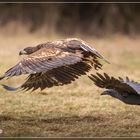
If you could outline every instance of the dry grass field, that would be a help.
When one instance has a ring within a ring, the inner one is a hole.
[[[38,90],[34,92],[8,92],[1,88],[0,89],[0,128],[2,131],[0,137],[140,137],[140,106],[131,105],[127,105],[109,96],[100,96],[100,94],[103,90],[96,87],[86,76],[83,76],[73,83],[73,84],[61,87],[55,87],[50,89],[46,89],[42,92]],[[130,78],[140,82],[140,37],[134,37],[120,36],[116,36],[101,38],[91,38],[81,37],[95,48],[109,60],[111,64],[104,63],[103,70],[100,70],[101,73],[105,72],[112,75],[126,77],[124,76],[129,76]],[[9,68],[17,63],[21,58],[18,54],[20,50],[27,46],[36,44],[65,37],[59,36],[46,37],[37,35],[30,35],[26,35],[12,36],[0,36],[0,75]],[[4,83],[13,86],[18,86],[24,81],[25,75],[20,77],[15,77],[8,80],[0,81],[0,83]],[[94,69],[91,73],[95,73]]]

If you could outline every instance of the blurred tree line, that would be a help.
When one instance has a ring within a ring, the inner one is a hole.
[[[27,26],[28,30],[31,32],[35,32],[43,28],[45,32],[49,32],[47,31],[52,30],[55,32],[65,34],[67,33],[72,35],[78,32],[79,33],[87,35],[100,35],[108,33],[121,33],[125,34],[138,33],[140,32],[140,21],[139,17],[140,11],[140,4],[136,3],[137,4],[127,3],[123,4],[119,3],[67,3],[1,3],[0,6],[0,27],[3,27],[2,28],[12,21],[16,22],[22,26]]]

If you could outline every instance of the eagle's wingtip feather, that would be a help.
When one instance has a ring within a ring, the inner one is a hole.
[[[5,89],[9,91],[15,91],[19,89],[19,87],[17,88],[11,87],[4,84],[1,84],[1,86]]]

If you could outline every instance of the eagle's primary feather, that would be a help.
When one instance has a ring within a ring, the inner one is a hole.
[[[68,38],[70,39],[65,39],[51,42],[43,43],[45,44],[40,44],[34,47],[28,47],[19,53],[21,54],[27,54],[27,56],[22,59],[19,63],[8,70],[1,79],[8,77],[17,76],[23,74],[29,74],[27,81],[19,88],[23,89],[27,89],[27,90],[31,89],[35,90],[39,88],[42,90],[47,87],[50,87],[62,85],[71,83],[73,81],[79,77],[79,76],[84,75],[93,67],[97,70],[97,69],[101,69],[102,65],[99,61],[99,59],[104,59],[102,60],[107,61],[106,59],[93,48],[88,45],[83,41],[79,39],[75,38]]]

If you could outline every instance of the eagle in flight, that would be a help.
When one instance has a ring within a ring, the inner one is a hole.
[[[94,67],[96,70],[101,69],[102,65],[99,61],[101,59],[107,62],[108,62],[105,58],[92,47],[91,47],[81,40],[76,38],[70,38],[66,39],[49,42],[32,47],[28,47],[23,50],[19,52],[19,55],[27,55],[21,61],[14,66],[8,70],[6,71],[4,75],[0,77],[0,80],[14,76],[18,76],[24,74],[28,74],[27,80],[19,87],[17,88],[10,87],[6,85],[2,84],[3,87],[8,90],[13,91],[18,90],[16,89],[28,90],[32,89],[33,90],[40,88],[41,90],[55,86],[61,86],[59,85],[69,84],[80,76],[82,75],[86,75],[86,73]]]
[[[131,80],[127,77],[123,79],[120,76],[118,79],[113,77],[114,76],[109,76],[108,74],[104,73],[104,75],[102,75],[98,73],[97,74],[97,75],[90,74],[92,75],[88,77],[93,81],[95,85],[101,88],[104,88],[108,90],[106,90],[102,93],[100,94],[103,95],[109,95],[127,104],[134,105],[140,105],[140,83],[134,82],[136,81]]]

